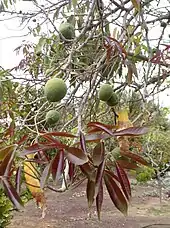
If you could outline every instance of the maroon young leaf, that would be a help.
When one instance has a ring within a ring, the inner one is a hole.
[[[84,134],[81,132],[80,133],[80,145],[83,152],[84,150],[84,153],[87,153],[86,144],[86,142]]]
[[[127,202],[124,195],[123,194],[121,190],[117,184],[112,177],[112,176],[105,172],[104,176],[104,180],[109,194],[112,201],[117,209],[123,213],[125,215],[127,215],[127,211],[128,207]]]
[[[89,124],[88,122],[88,127],[95,127],[100,129],[110,135],[113,136],[113,132],[109,129],[108,129],[106,125],[99,122],[90,122]]]
[[[21,138],[16,144],[20,145],[27,140],[28,136],[29,135],[25,135],[22,137]]]
[[[75,165],[71,162],[69,162],[69,176],[71,183],[73,180],[74,175],[75,171],[74,173],[75,169]]]
[[[93,127],[92,129],[88,130],[88,133],[92,133],[104,131],[102,130],[101,129],[97,127]],[[117,129],[117,127],[118,126],[114,125],[103,124],[103,126],[104,126],[108,129]],[[100,122],[92,122],[90,124],[92,123],[96,123],[100,124]]]
[[[129,181],[126,173],[119,164],[118,162],[115,162],[116,170],[119,178],[120,184],[125,195],[128,200],[130,200],[131,196],[131,192],[130,183]]]
[[[79,166],[83,174],[85,174],[88,178],[89,180],[90,178],[93,174],[94,170],[92,168],[89,164],[88,162],[84,164]]]
[[[86,144],[88,142],[98,142],[102,140],[103,138],[103,140],[108,138],[111,137],[107,134],[88,134],[90,135],[85,135]]]
[[[46,133],[41,133],[41,136],[46,136],[44,135],[51,136],[55,136],[68,137],[74,138],[77,137],[77,136],[70,133],[64,132],[46,132],[48,133],[44,132]]]
[[[138,168],[137,164],[124,160],[118,159],[117,161],[122,168],[129,169],[133,169],[131,170],[136,169]]]
[[[15,179],[15,188],[18,194],[19,195],[20,195],[21,183],[21,178],[22,180],[21,174],[22,168],[20,165],[17,169]]]
[[[51,169],[51,163],[49,163],[44,169],[40,178],[40,188],[43,189],[44,189],[45,186],[49,177]]]
[[[146,127],[131,127],[129,128],[128,128],[121,130],[113,132],[113,135],[116,136],[135,136],[142,135],[148,133],[148,128]]]
[[[13,186],[9,179],[5,178],[4,176],[3,178],[1,178],[3,186],[9,198],[14,205],[17,209],[21,209],[23,208],[23,204],[20,197],[19,196],[16,190]]]
[[[67,157],[73,164],[78,165],[82,165],[86,163],[87,161],[88,163],[88,158],[86,154],[80,149],[75,147],[69,147],[66,149],[67,155]]]
[[[56,143],[46,143],[42,144],[42,143],[40,144],[36,143],[26,148],[21,152],[21,156],[25,156],[29,154],[35,153],[40,151],[45,150],[56,148],[61,149],[61,148],[65,148],[69,147],[67,146],[66,145],[59,142],[54,142]]]
[[[105,160],[103,160],[101,164],[99,166],[97,170],[96,180],[95,184],[96,182],[95,191],[95,195],[97,196],[99,192],[102,181],[104,171],[105,165]]]
[[[114,179],[118,182],[120,182],[118,176],[115,175],[112,171],[108,170],[104,170],[104,172],[108,174]]]
[[[100,219],[101,209],[103,201],[103,185],[102,181],[101,181],[99,189],[98,194],[96,198],[96,205],[98,217],[99,221]]]
[[[3,160],[0,164],[0,176],[4,176],[8,177],[10,174],[10,172],[14,158],[15,154],[16,145],[14,145],[13,148],[13,150],[10,150],[7,154]]]
[[[97,144],[93,150],[93,153],[92,158],[94,166],[99,166],[104,159],[105,151],[104,142],[101,142]]]
[[[51,171],[52,173],[53,180],[57,180],[56,181],[59,179],[63,172],[64,166],[64,151],[61,149],[55,156],[52,161]]]
[[[88,179],[86,191],[87,198],[88,204],[88,206],[90,209],[94,201],[95,191],[95,181],[94,181],[90,179]]]
[[[130,158],[135,161],[143,165],[148,166],[149,164],[145,159],[138,155],[130,152],[125,152],[121,151],[121,154],[126,156],[126,157]]]

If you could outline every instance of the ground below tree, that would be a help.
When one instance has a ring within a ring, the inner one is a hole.
[[[94,206],[92,209],[92,215],[90,219],[88,216],[88,209],[87,205],[85,189],[85,184],[73,190],[70,190],[64,193],[57,193],[49,191],[46,192],[48,209],[47,210],[46,216],[44,219],[40,219],[41,215],[41,211],[35,207],[34,201],[30,201],[26,206],[24,212],[15,212],[11,224],[7,227],[12,228],[48,228],[80,228],[96,228],[101,227],[108,228],[112,227],[121,228],[141,228],[153,224],[159,224],[161,225],[148,226],[148,228],[170,228],[170,202],[168,199],[164,199],[161,206],[160,204],[158,196],[154,196],[155,188],[147,186],[133,186],[133,196],[129,210],[128,216],[124,217],[120,212],[116,210],[107,193],[106,188],[105,190],[103,208],[102,206],[101,221],[98,221],[96,211]],[[160,224],[167,224],[163,225]]]

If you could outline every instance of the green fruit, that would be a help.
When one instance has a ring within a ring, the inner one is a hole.
[[[72,24],[65,22],[67,23],[64,23],[60,24],[59,30],[62,35],[67,39],[73,39],[75,35],[74,30],[74,28]]]
[[[57,102],[64,98],[64,96],[65,96],[67,92],[67,88],[65,82],[61,79],[57,78],[53,78],[49,80],[48,80],[44,88],[44,92],[46,97],[48,101],[53,102]]]
[[[103,101],[108,101],[112,95],[113,91],[111,86],[109,84],[105,84],[101,86],[99,92],[99,99]]]
[[[116,94],[116,93],[113,92],[110,98],[107,102],[107,105],[110,106],[116,106],[118,103],[118,98]]]
[[[47,124],[52,125],[58,122],[60,118],[60,115],[58,111],[54,110],[50,110],[50,111],[46,113],[46,120]]]

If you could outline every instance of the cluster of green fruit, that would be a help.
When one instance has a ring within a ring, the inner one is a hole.
[[[106,102],[108,106],[116,106],[118,103],[118,97],[116,93],[112,91],[114,90],[112,89],[111,85],[107,84],[105,84],[101,86],[99,90],[99,99]]]
[[[46,97],[49,102],[57,102],[62,100],[65,96],[67,92],[67,87],[65,83],[62,79],[57,78],[53,78],[49,80],[48,80],[46,84],[45,83],[44,92]],[[58,122],[60,118],[60,115],[58,111],[54,110],[51,110],[46,113],[46,123],[50,125],[52,125]]]

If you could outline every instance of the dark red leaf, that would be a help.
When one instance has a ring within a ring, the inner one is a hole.
[[[104,177],[105,183],[109,194],[112,201],[117,209],[123,213],[125,215],[127,215],[127,211],[128,207],[127,202],[121,190],[112,177],[112,176],[105,172]]]
[[[135,136],[142,135],[148,133],[148,128],[146,127],[131,127],[129,128],[128,128],[118,131],[113,132],[113,135],[116,136]]]
[[[59,180],[59,179],[61,176],[63,172],[64,168],[64,151],[62,150],[60,150],[55,156],[52,161],[52,167],[51,165],[52,172],[51,170],[52,174],[53,180],[57,180],[55,181]]]
[[[71,183],[73,180],[74,175],[75,171],[74,173],[75,169],[75,165],[73,163],[69,162],[69,176]]]
[[[86,142],[98,142],[103,139],[103,140],[108,138],[111,137],[107,134],[88,134],[90,135],[85,135],[85,138]]]
[[[90,165],[88,164],[90,163],[86,163],[84,164],[79,166],[83,174],[85,174],[88,178],[89,180],[92,174],[93,176],[94,171]]]
[[[20,145],[27,140],[28,136],[29,135],[25,135],[22,137],[21,138],[16,144]]]
[[[88,206],[90,209],[94,201],[95,191],[95,181],[88,179],[86,191],[88,203]]]
[[[88,131],[88,133],[90,133],[101,132],[102,130],[97,127],[94,127],[94,128]],[[117,129],[117,126],[115,125],[102,124],[107,128],[110,129]],[[96,122],[94,123],[99,123],[100,125],[100,122]],[[92,123],[93,123],[93,122],[92,121]]]
[[[97,170],[96,180],[95,195],[98,195],[102,181],[104,171],[105,165],[105,161],[103,161],[99,166]]]
[[[21,183],[21,178],[22,180],[21,174],[22,168],[20,165],[17,169],[15,179],[15,188],[18,194],[19,195],[20,195]]]
[[[104,170],[104,172],[108,174],[118,182],[120,182],[118,176],[115,175],[112,171],[108,170]]]
[[[26,148],[25,148],[23,152],[21,152],[21,156],[23,156],[34,153],[44,150],[52,149],[55,148],[59,149],[63,148],[67,148],[69,146],[66,146],[66,145],[59,142],[54,142],[56,143],[46,143],[42,144],[42,143],[40,144],[36,143]]]
[[[106,125],[99,122],[90,122],[89,124],[88,122],[88,127],[95,127],[100,129],[110,135],[113,136],[113,132],[109,129],[106,127]]]
[[[137,164],[124,160],[118,159],[117,161],[122,168],[129,169],[137,169],[138,168]]]
[[[51,163],[49,163],[44,169],[40,178],[40,188],[43,189],[44,189],[45,186],[49,177],[51,169]]]
[[[133,160],[143,165],[149,166],[147,165],[149,165],[147,161],[145,159],[138,155],[130,152],[125,152],[121,151],[120,153],[125,156],[132,159]]]
[[[81,132],[80,133],[80,145],[83,152],[84,150],[84,153],[87,153],[86,144],[86,142],[84,134]]]
[[[66,149],[67,155],[67,157],[73,164],[78,165],[82,165],[86,163],[87,161],[88,163],[88,158],[86,154],[80,149],[75,147],[69,147]]]
[[[98,217],[99,221],[100,220],[101,206],[102,208],[103,198],[103,185],[102,180],[99,188],[98,194],[96,198],[96,205]]]
[[[14,205],[17,209],[21,209],[23,208],[23,204],[20,197],[19,196],[16,190],[13,186],[11,182],[10,183],[9,179],[3,177],[1,180],[2,180],[2,183],[5,190],[9,198]]]
[[[92,157],[93,163],[95,166],[99,166],[104,159],[105,151],[104,142],[101,142],[97,144],[93,150],[93,154]]]
[[[77,137],[77,136],[70,133],[64,132],[48,132],[46,133],[42,133],[41,136],[46,136],[44,135],[51,136],[55,136],[68,137],[74,138]]]
[[[125,195],[128,200],[129,200],[131,196],[131,192],[130,183],[129,181],[126,173],[119,164],[118,162],[115,162],[117,173],[119,178],[120,184]]]

